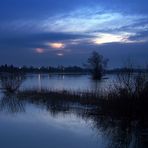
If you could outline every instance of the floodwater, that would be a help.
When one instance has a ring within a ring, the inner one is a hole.
[[[93,109],[85,106],[81,106],[77,107],[73,104],[68,103],[64,102],[44,101],[40,101],[43,99],[35,100],[31,100],[27,98],[23,100],[19,99],[15,94],[11,94],[2,92],[0,94],[0,148],[67,148],[136,148],[140,148],[142,147],[147,148],[147,142],[148,137],[147,130],[143,129],[146,127],[147,123],[145,121],[145,127],[141,126],[141,121],[132,121],[125,119],[120,119],[114,118],[107,116],[100,116],[93,113]],[[94,90],[99,88],[97,87],[107,87],[112,81],[114,77],[113,75],[107,76],[110,79],[105,79],[100,82],[96,82],[92,81],[88,75],[72,76],[65,76],[33,75],[29,75],[26,80],[22,83],[21,88],[33,88],[35,87],[39,89],[44,88],[65,89],[76,90],[80,89],[82,90],[92,89]]]
[[[39,74],[33,74],[31,75],[27,75],[27,78],[23,83],[21,87],[22,88],[35,88],[39,89],[43,88],[48,89],[65,90],[84,91],[90,90],[94,90],[94,91],[101,88],[106,88],[111,86],[114,79],[115,79],[115,75],[108,75],[104,76],[102,80],[100,81],[92,80],[90,76],[91,75],[57,75]]]

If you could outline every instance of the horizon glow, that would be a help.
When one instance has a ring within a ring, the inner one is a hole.
[[[12,7],[10,1],[5,0],[0,2],[0,61],[2,64],[8,63],[26,65],[24,64],[33,65],[43,65],[49,63],[55,65],[60,63],[64,65],[72,64],[76,64],[80,65],[85,62],[93,50],[98,52],[110,60],[111,65],[117,65],[127,58],[132,57],[141,63],[147,63],[148,51],[148,2],[145,0],[135,0],[133,4],[127,0],[123,1],[111,0],[112,1],[104,0],[99,1],[93,0],[92,1],[86,0],[76,0],[72,2],[67,0],[60,0],[56,1],[50,0],[45,0],[44,3],[40,1],[29,0],[29,4],[26,0],[15,0],[16,5]],[[6,57],[11,57],[8,61]],[[59,57],[63,55],[63,59]]]
[[[55,43],[49,43],[49,46],[52,48],[57,49],[61,49],[65,47],[66,46],[62,43],[58,42],[53,42]]]

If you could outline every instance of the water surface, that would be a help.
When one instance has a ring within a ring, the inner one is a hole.
[[[103,137],[102,137],[100,132],[99,136],[97,131],[93,128],[93,121],[90,119],[84,118],[78,114],[73,110],[62,109],[57,108],[53,108],[52,105],[46,104],[47,105],[38,103],[40,102],[32,103],[24,101],[20,101],[19,99],[14,96],[2,96],[0,103],[0,110],[1,108],[0,115],[0,147],[5,148],[10,148],[8,147],[17,148],[43,148],[41,147],[47,148],[51,147],[56,148],[69,148],[69,147],[73,148],[77,147],[78,148],[86,147],[87,148],[91,148],[104,147]]]
[[[37,88],[39,89],[43,88],[50,89],[67,90],[80,90],[82,91],[87,90],[96,90],[100,88],[105,88],[110,86],[115,78],[115,75],[107,75],[101,80],[100,81],[92,80],[90,75],[58,75],[40,74],[32,74],[28,75],[27,75],[26,79],[22,85],[22,88]]]
[[[26,97],[25,99],[18,98],[15,93],[8,93],[1,91],[0,94],[0,147],[5,148],[50,148],[48,147],[55,148],[99,148],[148,148],[148,123],[147,118],[141,117],[143,118],[134,121],[129,118],[124,118],[108,115],[100,115],[98,110],[95,108],[80,105],[62,101],[59,102],[54,99],[50,98],[47,101],[41,98],[37,99],[31,99]],[[110,79],[104,79],[101,81],[92,81],[88,75],[67,76],[59,75],[54,76],[44,75],[28,75],[26,80],[21,84],[21,89],[26,88],[50,88],[58,89],[83,90],[96,90],[103,86],[105,88],[111,85],[114,79],[114,75],[110,75],[106,76]]]

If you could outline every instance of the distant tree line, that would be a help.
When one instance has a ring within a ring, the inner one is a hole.
[[[130,68],[127,66],[121,68],[117,68],[109,70],[107,70],[107,64],[109,60],[104,58],[101,54],[95,51],[88,57],[87,64],[83,64],[85,65],[83,67],[77,66],[66,66],[60,65],[56,67],[50,66],[44,67],[46,66],[38,67],[32,67],[34,66],[27,67],[29,66],[16,67],[12,65],[6,65],[8,64],[2,65],[0,67],[0,73],[59,73],[64,74],[68,73],[79,74],[86,74],[90,73],[91,74],[93,79],[97,79],[100,80],[104,75],[104,74],[108,73],[110,74],[124,72],[129,72],[130,69],[131,71],[131,68]],[[143,69],[139,68],[134,68],[132,67],[132,73],[135,72],[148,72],[148,68]]]
[[[20,73],[18,72],[27,73],[87,73],[89,70],[88,69],[77,66],[70,66],[66,67],[61,65],[56,67],[49,66],[47,67],[41,66],[43,67],[37,67],[29,66],[31,67],[24,66],[20,67],[16,67],[12,65],[10,65],[4,64],[6,65],[2,65],[1,64],[0,69],[1,74],[2,72],[13,73]]]
[[[86,73],[90,73],[91,71],[92,70],[88,67],[83,68],[83,67],[76,66],[72,66],[64,67],[66,66],[51,67],[53,66],[45,67],[43,66],[39,68],[40,67],[34,67],[32,66],[28,67],[26,66],[18,67],[11,65],[4,64],[6,65],[1,65],[0,68],[0,73],[21,73],[19,72],[24,73],[83,73],[81,74]],[[104,70],[104,73],[112,74],[115,73],[123,72],[127,72],[129,69],[125,67],[121,68],[117,68],[108,70]],[[148,72],[148,69],[133,69],[133,72]]]

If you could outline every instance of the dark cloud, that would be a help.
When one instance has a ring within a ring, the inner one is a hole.
[[[134,61],[133,62],[142,66],[148,63],[148,43],[129,43],[125,44],[119,43],[111,43],[107,44],[100,45],[86,44],[79,44],[74,46],[70,45],[67,46],[65,50],[69,49],[73,52],[64,52],[64,56],[62,57],[58,57],[55,53],[55,51],[49,51],[42,54],[38,54],[34,52],[34,50],[22,48],[16,49],[14,48],[1,51],[1,64],[7,63],[10,64],[20,65],[20,66],[25,64],[28,65],[33,65],[37,66],[46,65],[57,65],[61,64],[68,65],[83,65],[86,61],[91,52],[95,50],[102,54],[104,57],[109,59],[110,60],[109,65],[109,67],[117,67],[122,66],[125,61],[129,58],[130,58]]]
[[[90,0],[77,0],[73,1],[65,0],[43,0],[45,1],[37,0],[11,0],[1,0],[0,3],[0,16],[1,20],[7,20],[25,19],[37,19],[37,20],[47,16],[49,17],[55,15],[55,14],[59,14],[66,11],[67,12],[79,7],[84,6],[89,6],[95,2],[96,2],[95,0],[91,2]]]
[[[39,66],[44,65],[54,65],[63,64],[67,65],[78,64],[80,65],[85,62],[90,53],[95,49],[106,57],[110,59],[110,66],[120,66],[127,57],[133,57],[138,62],[142,64],[147,61],[148,53],[148,32],[148,0],[136,0],[132,1],[126,0],[122,1],[118,0],[77,0],[73,1],[67,0],[43,0],[45,1],[37,0],[1,0],[0,3],[0,64],[9,63],[7,64],[26,65],[35,65]],[[131,33],[128,37],[128,40],[135,42],[131,43],[112,43],[97,45],[92,43],[92,39],[98,34],[98,38],[101,37],[100,33],[117,34],[121,34],[122,32]],[[59,50],[51,50],[45,42],[62,42],[67,45],[60,51],[64,53],[64,57],[58,57],[56,54]],[[35,52],[35,48],[43,48],[47,49],[45,53],[39,54]],[[140,42],[141,40],[145,40],[145,42]]]
[[[116,10],[124,12],[139,13],[148,13],[147,4],[147,0],[138,0],[132,1],[126,0],[122,1],[116,0],[104,0],[100,1],[96,0],[77,0],[73,1],[65,0],[43,0],[45,1],[37,0],[11,0],[1,0],[0,3],[0,15],[1,21],[3,20],[24,19],[30,19],[28,18],[35,19],[40,19],[43,17],[49,16],[53,16],[58,13],[59,14],[66,11],[67,12],[68,12],[77,8],[85,7],[100,6],[98,7],[102,6],[104,9],[111,10]]]
[[[84,55],[85,58],[83,60],[90,55],[92,51],[97,51],[102,54],[102,55],[110,60],[109,65],[109,67],[118,67],[123,66],[126,60],[130,58],[133,62],[134,63],[138,65],[136,66],[146,66],[144,65],[148,64],[148,42],[144,42],[146,43],[111,43],[99,45],[89,44],[82,44],[68,47],[73,50],[73,55],[79,55],[81,58]],[[71,56],[72,58],[72,55]]]
[[[128,39],[133,40],[136,41],[134,40],[141,41],[148,41],[148,31],[141,31],[143,32],[138,32],[136,35],[132,36]]]
[[[48,42],[66,42],[67,44],[72,40],[88,38],[93,37],[90,35],[77,34],[63,33],[56,33],[50,32],[52,33],[37,33],[31,34],[28,33],[24,34],[9,34],[9,36],[1,36],[0,39],[0,49],[2,50],[4,48],[9,50],[10,49],[27,49],[41,47],[46,47],[45,43]]]

